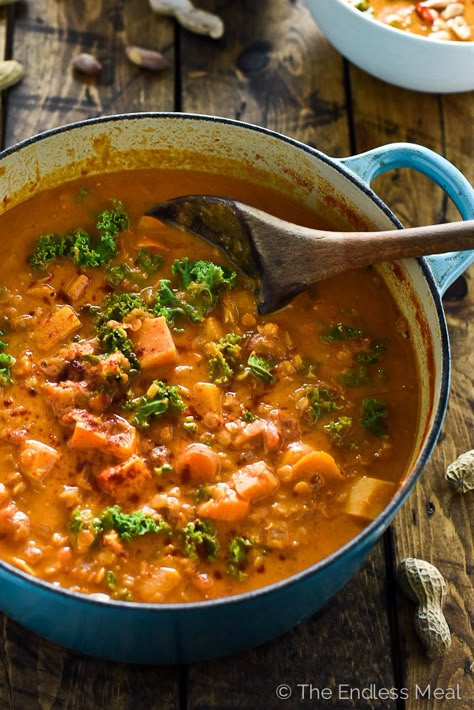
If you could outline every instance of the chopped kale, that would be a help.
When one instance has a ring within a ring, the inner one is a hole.
[[[249,355],[248,362],[248,369],[257,377],[268,383],[275,383],[275,378],[272,374],[273,365],[263,358],[259,357],[254,351]]]
[[[145,395],[129,401],[128,407],[134,410],[133,424],[141,428],[147,428],[150,424],[150,420],[170,412],[180,413],[187,407],[182,399],[177,385],[168,385],[162,381],[154,380],[148,389]]]
[[[171,531],[169,524],[161,518],[157,519],[151,517],[140,511],[135,511],[131,513],[124,513],[118,505],[104,509],[100,517],[100,528],[101,532],[116,531],[121,539],[128,541],[135,537],[144,535],[148,533],[159,533],[163,532],[169,535]]]
[[[386,420],[388,416],[388,409],[386,404],[384,401],[374,398],[368,398],[363,400],[361,407],[362,416],[361,417],[361,425],[369,432],[378,437],[383,437],[387,431],[387,424]]]
[[[195,560],[203,558],[213,561],[216,559],[219,549],[219,543],[217,537],[217,533],[212,523],[198,519],[187,524],[182,530],[183,542],[183,550],[185,555]]]
[[[9,345],[5,342],[0,339],[0,387],[5,387],[12,383],[13,381],[11,374],[11,368],[15,363],[15,358],[8,354],[3,352]],[[0,336],[4,336],[4,331],[0,331]]]
[[[203,486],[199,486],[196,490],[194,494],[194,502],[197,504],[201,503],[210,499],[211,499],[212,495],[211,494],[207,488]]]
[[[236,280],[236,272],[224,266],[217,265],[212,262],[203,260],[191,261],[186,257],[174,262],[172,266],[172,273],[178,276],[180,281],[180,287],[177,292],[173,291],[170,281],[166,280],[162,281],[156,296],[155,314],[164,315],[168,321],[174,320],[179,316],[196,322],[201,321],[208,312],[215,306],[222,291],[233,288]]]
[[[117,245],[116,240],[119,233],[128,227],[128,217],[121,203],[115,199],[112,209],[102,211],[98,216],[96,226],[97,234],[92,236],[82,228],[75,228],[65,235],[48,234],[40,236],[37,240],[29,260],[34,269],[45,270],[49,263],[56,258],[63,257],[71,259],[78,266],[96,268],[109,263],[117,254]]]
[[[321,342],[330,343],[338,341],[361,340],[365,337],[363,331],[341,323],[338,323],[320,334]]]
[[[106,296],[96,314],[96,328],[99,329],[111,320],[121,322],[131,312],[136,309],[144,310],[148,310],[145,301],[139,294],[133,293],[123,293],[119,294],[113,293]]]
[[[364,385],[370,383],[370,374],[367,365],[363,362],[357,362],[354,367],[338,375],[337,380],[348,387],[354,387]]]
[[[141,271],[149,277],[155,274],[163,263],[162,257],[158,254],[152,254],[146,247],[142,247],[139,251],[134,261],[135,265],[140,268]]]
[[[248,559],[248,552],[253,546],[253,541],[245,537],[238,536],[231,539],[228,546],[229,556],[227,566],[227,571],[231,574],[240,578],[241,579],[245,577],[244,568],[246,567]]]
[[[371,342],[369,350],[357,352],[354,356],[355,360],[359,362],[364,363],[368,365],[377,363],[380,359],[381,354],[385,349],[385,344],[380,340],[375,339]]]
[[[320,418],[320,417],[330,413],[337,409],[341,409],[343,407],[338,402],[338,393],[334,390],[328,387],[322,386],[316,386],[307,393],[307,397],[309,402],[309,409],[313,422],[317,422]]]
[[[231,379],[235,372],[241,352],[241,336],[236,333],[228,333],[216,343],[217,352],[209,361],[209,366],[210,376],[212,380],[219,384],[227,383]]]
[[[347,442],[347,437],[352,427],[352,417],[346,416],[342,416],[337,419],[333,420],[324,426],[325,431],[329,434],[333,442],[337,446],[345,446]]]
[[[251,422],[255,421],[258,417],[248,409],[244,409],[241,416],[243,420],[250,423]]]
[[[120,326],[114,327],[105,324],[96,330],[98,338],[103,350],[107,353],[112,353],[119,350],[128,360],[132,369],[139,370],[139,363],[136,355],[134,351],[134,347],[132,342],[128,337],[124,328]]]
[[[173,321],[180,317],[196,322],[202,321],[202,317],[194,306],[178,296],[171,288],[171,281],[164,279],[160,283],[159,288],[155,296],[156,300],[154,310],[155,315],[160,316],[164,316],[168,322]]]

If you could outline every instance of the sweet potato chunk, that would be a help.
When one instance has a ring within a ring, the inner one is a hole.
[[[293,478],[311,478],[316,475],[321,476],[325,482],[333,482],[342,481],[343,477],[333,457],[325,451],[313,451],[304,455],[293,464]]]
[[[142,570],[139,581],[137,585],[137,590],[143,600],[152,603],[158,603],[163,602],[171,591],[178,586],[182,579],[181,573],[175,568],[163,566],[157,567],[149,563],[144,570]]]
[[[395,487],[392,483],[382,480],[367,477],[363,477],[353,486],[346,501],[345,510],[348,514],[362,519],[368,521],[374,520],[387,504],[395,491]]]
[[[69,444],[70,448],[83,449],[99,449],[120,459],[125,459],[135,453],[137,444],[137,430],[121,417],[114,415],[104,420],[90,414],[85,410],[78,410],[70,415],[76,421],[73,434]]]
[[[192,402],[192,406],[200,416],[205,416],[206,413],[211,412],[221,416],[222,412],[221,401],[221,391],[219,387],[213,383],[207,382],[198,382],[193,385],[192,393],[193,397]]]
[[[41,481],[52,469],[62,456],[52,447],[37,440],[27,439],[20,448],[20,465],[22,473],[34,481]]]
[[[234,473],[229,482],[235,489],[240,497],[249,501],[253,501],[270,495],[275,491],[279,484],[278,478],[271,471],[263,460],[243,467]]]
[[[148,484],[152,480],[152,476],[144,461],[138,455],[133,455],[129,459],[114,466],[108,467],[101,472],[97,477],[97,481],[100,488],[114,497],[117,501],[122,502],[133,500],[138,500],[146,489]]]
[[[51,314],[42,322],[35,335],[35,339],[37,343],[37,347],[44,352],[59,344],[66,339],[81,327],[81,322],[72,307],[68,305],[63,305]]]
[[[199,516],[216,520],[220,520],[232,522],[244,519],[247,515],[249,507],[249,501],[240,497],[235,490],[225,483],[218,483],[210,489],[213,498],[199,505],[198,510]]]
[[[207,445],[198,443],[194,443],[187,446],[176,462],[176,469],[183,482],[190,480],[197,483],[207,483],[215,480],[220,467],[220,461],[218,455]]]
[[[91,280],[89,277],[84,274],[76,274],[69,282],[65,287],[64,290],[65,293],[71,301],[75,301],[79,299],[84,293]]]
[[[170,331],[164,315],[156,318],[144,319],[140,328],[134,335],[134,342],[136,353],[142,369],[153,368],[161,366],[172,365],[176,363],[178,359],[177,351]]]

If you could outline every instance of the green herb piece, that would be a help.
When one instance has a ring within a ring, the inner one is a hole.
[[[159,288],[155,296],[156,300],[154,308],[155,315],[160,316],[164,316],[168,322],[173,321],[180,317],[196,322],[202,321],[202,317],[194,306],[178,296],[171,288],[171,281],[164,279],[160,283]]]
[[[172,472],[173,471],[173,467],[172,465],[168,463],[164,463],[162,466],[153,468],[156,475],[160,476],[164,474],[168,474]]]
[[[241,416],[243,420],[250,423],[257,420],[258,417],[248,409],[244,409]]]
[[[254,351],[249,355],[248,362],[248,367],[252,374],[261,379],[265,382],[269,383],[273,383],[276,381],[272,373],[273,366],[268,361],[263,358],[259,357]]]
[[[116,592],[116,578],[114,573],[110,570],[109,569],[106,573],[105,578],[106,587],[112,592]]]
[[[209,361],[209,366],[210,376],[212,380],[219,384],[227,383],[231,379],[235,372],[241,352],[241,336],[236,333],[228,333],[216,343],[217,352]]]
[[[218,554],[219,548],[219,544],[215,527],[210,522],[197,519],[187,524],[182,530],[184,554],[192,559],[196,560],[204,558],[210,561],[214,561]]]
[[[158,254],[152,254],[146,247],[142,247],[139,251],[134,261],[135,265],[138,267],[149,277],[155,274],[163,263],[162,257]]]
[[[72,512],[69,528],[72,534],[76,535],[83,530],[89,530],[96,536],[100,531],[100,525],[101,527],[100,519],[96,517],[90,509],[86,508],[85,509],[75,508]]]
[[[338,322],[337,324],[320,334],[320,338],[322,342],[329,343],[340,341],[359,340],[363,339],[365,336],[362,331]]]
[[[169,535],[171,531],[169,524],[162,519],[156,519],[146,515],[141,511],[135,511],[131,513],[124,513],[118,505],[104,509],[100,517],[100,526],[101,532],[115,530],[121,539],[128,541],[135,537],[151,533],[157,534],[163,532]]]
[[[131,312],[136,309],[147,311],[147,306],[142,296],[136,293],[123,293],[119,294],[113,293],[105,297],[96,313],[96,328],[100,328],[111,320],[121,322]]]
[[[381,354],[385,349],[385,344],[380,340],[373,340],[370,345],[369,350],[355,353],[354,357],[356,361],[369,365],[379,362]]]
[[[363,362],[358,362],[354,367],[337,376],[337,380],[348,387],[352,387],[361,386],[370,383],[370,374],[367,365]]]
[[[93,236],[89,235],[83,228],[75,228],[65,235],[47,234],[39,237],[30,258],[30,262],[34,269],[44,270],[53,259],[61,257],[69,258],[76,264],[83,267],[100,267],[110,262],[117,254],[117,248],[116,239],[119,233],[128,227],[128,217],[121,202],[114,200],[112,209],[101,212],[98,217],[96,225],[97,234]]]
[[[388,409],[386,404],[384,401],[374,398],[368,398],[363,400],[361,407],[362,416],[361,417],[361,423],[364,429],[365,429],[377,437],[383,437],[387,431],[387,424],[386,420],[388,416]]]
[[[196,490],[194,494],[194,500],[195,504],[198,504],[206,501],[211,499],[212,495],[211,494],[207,488],[203,486],[199,486]]]
[[[78,191],[76,196],[75,201],[78,204],[82,203],[87,196],[88,196],[89,190],[86,186],[82,186]]]
[[[122,286],[126,282],[134,282],[134,272],[130,266],[124,263],[120,263],[107,268],[105,276],[105,280],[107,284],[115,288]]]
[[[139,370],[139,362],[134,351],[134,346],[132,342],[128,337],[125,329],[120,326],[112,327],[105,324],[96,330],[98,338],[103,350],[107,353],[111,353],[119,351],[127,358],[133,370]]]
[[[183,424],[183,428],[189,433],[195,433],[197,430],[197,424],[192,416],[188,416],[184,419]]]
[[[229,556],[227,566],[227,570],[229,573],[242,579],[246,576],[242,569],[246,567],[248,560],[248,552],[253,546],[253,541],[245,537],[238,536],[231,539],[228,546]]]
[[[135,411],[132,423],[141,428],[147,428],[150,424],[150,420],[170,412],[180,413],[187,407],[182,399],[177,385],[168,385],[162,381],[154,380],[148,389],[146,394],[130,401],[128,406]]]
[[[324,425],[325,431],[329,434],[333,442],[337,446],[344,446],[347,440],[347,436],[352,428],[352,417],[346,416],[342,416]]]
[[[1,340],[0,341],[0,387],[7,387],[8,385],[13,383],[13,379],[11,375],[11,368],[16,362],[15,358],[9,354],[1,352],[8,347],[7,343]],[[4,331],[0,331],[0,336],[4,336]]]
[[[309,402],[311,415],[314,422],[318,421],[320,417],[342,408],[342,405],[338,404],[338,393],[334,390],[324,386],[316,386],[307,393],[307,397]]]

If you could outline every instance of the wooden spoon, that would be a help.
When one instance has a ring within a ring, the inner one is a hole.
[[[282,306],[298,293],[315,282],[353,268],[366,266],[378,262],[438,253],[474,249],[474,220],[405,229],[368,232],[335,232],[308,228],[287,222],[245,204],[224,198],[197,195],[176,198],[156,206],[146,214],[183,230],[192,232],[221,249],[232,262],[246,274],[256,280],[260,313],[268,313]]]

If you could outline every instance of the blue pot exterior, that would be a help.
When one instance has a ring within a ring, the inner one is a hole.
[[[0,563],[0,607],[7,615],[42,636],[80,652],[117,661],[145,664],[171,664],[196,661],[226,655],[261,644],[285,632],[325,604],[356,572],[411,491],[436,442],[444,415],[449,387],[449,349],[446,328],[442,311],[439,284],[422,259],[420,267],[436,305],[443,350],[441,393],[437,404],[434,424],[425,441],[416,466],[398,493],[379,517],[358,536],[325,560],[288,579],[257,591],[225,599],[184,605],[153,605],[99,600],[56,587],[31,577],[5,563]],[[382,209],[394,224],[400,226],[395,217],[369,188],[370,173],[356,170],[363,165],[358,155],[346,166],[298,142],[265,129],[215,117],[160,114],[144,114],[136,116],[112,117],[84,122],[80,125],[91,125],[111,120],[126,121],[148,117],[159,121],[160,117],[238,126],[275,138],[308,153],[340,173]],[[471,187],[464,198],[469,204],[469,214],[474,214],[474,194]],[[40,137],[4,152],[0,158],[11,155]]]

